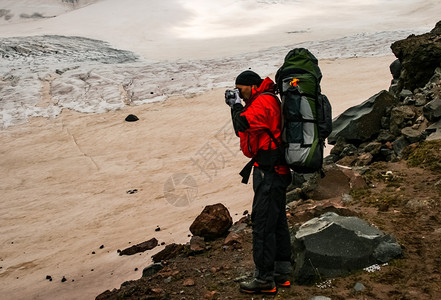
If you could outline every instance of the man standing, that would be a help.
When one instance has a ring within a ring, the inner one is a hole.
[[[290,287],[289,275],[291,271],[290,255],[291,256],[290,236],[286,216],[286,189],[292,180],[289,168],[284,163],[282,151],[278,148],[281,143],[281,113],[279,100],[275,94],[275,86],[273,81],[268,77],[263,80],[257,73],[247,70],[238,75],[236,79],[236,90],[226,90],[225,101],[231,108],[233,124],[236,134],[240,139],[240,146],[244,155],[252,159],[241,172],[243,183],[247,183],[253,167],[253,182],[254,196],[251,216],[253,232],[253,257],[255,265],[255,277],[251,281],[240,284],[240,291],[247,293],[258,293],[275,294],[277,290],[276,286]],[[245,101],[245,107],[241,103],[241,98]]]

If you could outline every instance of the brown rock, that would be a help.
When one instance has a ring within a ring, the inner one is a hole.
[[[367,188],[367,185],[362,177],[356,172],[350,168],[343,167],[333,164],[325,166],[325,178],[317,178],[315,184],[312,182],[307,184],[309,185],[307,193],[308,199],[318,200],[331,199],[329,198],[341,197],[342,194],[347,194],[352,189]]]
[[[154,263],[161,262],[161,261],[176,257],[183,252],[184,248],[185,248],[184,245],[178,244],[172,243],[174,244],[167,245],[163,250],[152,256],[152,259]]]
[[[153,238],[149,240],[139,244],[133,246],[123,250],[119,253],[120,256],[125,255],[133,255],[137,253],[144,252],[148,250],[150,250],[154,248],[158,245],[158,240],[155,238]]]
[[[164,290],[160,288],[152,288],[151,291],[156,294],[160,294],[164,292]]]
[[[373,160],[373,155],[370,153],[364,153],[360,155],[355,163],[356,166],[366,166],[370,164]]]
[[[203,238],[198,236],[193,236],[190,240],[190,250],[197,252],[199,252],[205,250],[205,242]]]
[[[338,166],[333,165],[328,167],[325,171],[326,174],[324,178],[319,178],[317,188],[313,189],[311,195],[309,195],[311,199],[320,200],[332,198],[340,196],[345,193],[349,193],[349,179]]]
[[[186,286],[195,286],[195,283],[193,279],[189,278],[188,278],[184,280],[183,285]]]
[[[219,294],[219,292],[215,291],[209,291],[204,295],[204,299],[210,300],[215,299],[216,299]]]
[[[241,244],[242,242],[242,236],[234,232],[230,232],[228,236],[226,238],[224,244],[225,245],[232,246],[230,245]]]
[[[342,168],[342,172],[349,178],[349,185],[350,189],[363,189],[368,188],[368,186],[366,182],[360,174],[352,169]]]
[[[214,239],[225,235],[228,231],[232,224],[232,219],[230,214],[227,208],[223,205],[219,203],[220,204],[210,205],[206,206],[202,212],[195,220],[190,226],[190,230],[193,235],[202,237],[206,239]]]
[[[290,220],[294,223],[303,223],[321,215],[328,212],[332,212],[336,213],[341,216],[357,216],[357,213],[343,206],[342,202],[341,197],[336,197],[331,199],[319,201],[308,201],[302,202],[292,210],[290,211],[291,215]]]
[[[337,161],[337,164],[350,167],[350,166],[354,166],[356,164],[358,157],[355,155],[351,156],[346,156]]]
[[[162,278],[164,278],[173,277],[179,274],[181,272],[178,270],[174,270],[169,268],[165,268],[158,273]]]

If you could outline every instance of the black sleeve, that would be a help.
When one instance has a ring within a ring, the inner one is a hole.
[[[243,132],[249,128],[250,128],[249,122],[248,121],[245,116],[241,116],[241,114],[244,110],[243,105],[238,103],[234,104],[231,110],[233,125],[236,134],[238,137],[238,131]]]

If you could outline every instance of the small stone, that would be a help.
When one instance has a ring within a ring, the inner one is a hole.
[[[247,210],[246,209],[243,213],[243,215],[248,215],[249,211]]]
[[[357,292],[361,292],[365,290],[366,288],[362,283],[358,282],[357,282],[354,287],[354,290]]]
[[[135,272],[138,271],[138,268],[135,268],[134,270]]]
[[[154,288],[150,290],[152,291],[152,292],[156,294],[161,294],[164,290],[160,288]]]
[[[350,195],[345,193],[345,194],[342,195],[342,200],[344,203],[348,203],[353,201],[353,197]]]
[[[233,279],[234,282],[242,282],[247,280],[248,278],[248,276],[246,275],[242,275],[244,276],[235,277],[237,278]]]
[[[157,263],[150,265],[142,270],[144,271],[143,272],[142,277],[150,277],[157,273],[158,272],[163,269],[163,267],[161,263]]]
[[[164,283],[168,283],[166,284],[171,283],[172,279],[172,277],[170,276],[168,277],[164,280]]]
[[[219,292],[215,291],[209,291],[204,295],[204,299],[211,300],[211,299],[215,299],[217,296],[218,294],[219,296]]]
[[[241,244],[242,242],[242,236],[234,232],[230,232],[228,236],[226,238],[224,242],[224,245],[228,245],[229,246],[237,244]]]
[[[102,245],[101,244],[100,249],[103,249],[104,247],[104,245]]]
[[[157,232],[161,230],[161,229],[158,225],[157,228],[154,230]]]
[[[62,282],[66,282],[67,280],[64,275],[61,281]]]
[[[51,276],[49,275],[47,275],[46,278],[46,280],[52,281],[53,280]]]
[[[96,254],[94,250],[92,253],[93,255]]]
[[[126,117],[125,121],[130,122],[135,122],[139,120],[139,119],[136,115],[130,114]]]
[[[183,285],[186,286],[195,286],[195,283],[193,279],[189,278],[188,278],[184,280]]]

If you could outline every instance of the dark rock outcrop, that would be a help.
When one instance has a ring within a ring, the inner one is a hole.
[[[232,218],[227,208],[223,204],[217,203],[219,204],[210,205],[206,206],[199,216],[193,222],[190,227],[190,230],[193,235],[202,237],[206,239],[215,239],[224,236],[228,231],[232,224]]]
[[[348,166],[365,166],[377,161],[394,161],[401,158],[404,149],[410,145],[429,139],[441,138],[441,128],[437,124],[441,119],[441,22],[438,22],[435,28],[429,33],[418,36],[413,35],[404,40],[394,43],[392,47],[399,61],[394,61],[390,67],[393,78],[388,94],[384,91],[372,97],[363,103],[348,109],[333,121],[334,129],[327,142],[334,145],[329,157],[325,159],[325,163],[334,162]]]
[[[354,271],[359,270],[378,263],[385,263],[394,258],[399,257],[402,253],[401,247],[394,238],[384,233],[360,219],[356,217],[343,217],[333,213],[326,213],[319,218],[315,218],[302,225],[297,232],[292,235],[293,245],[293,255],[296,265],[294,273],[294,277],[300,284],[313,282],[317,279],[322,277],[330,278],[347,274]]]
[[[392,51],[402,64],[401,78],[401,86],[412,91],[417,88],[423,87],[433,75],[436,68],[441,66],[441,20],[430,33],[416,36],[412,35],[407,38],[406,39],[394,42],[391,46]]]
[[[358,145],[377,136],[381,128],[381,120],[387,113],[389,109],[397,104],[397,99],[390,93],[386,91],[382,91],[359,105],[350,108],[344,112],[333,121],[333,126],[334,130],[328,138],[328,144],[335,144],[338,138],[342,138],[349,142]]]

